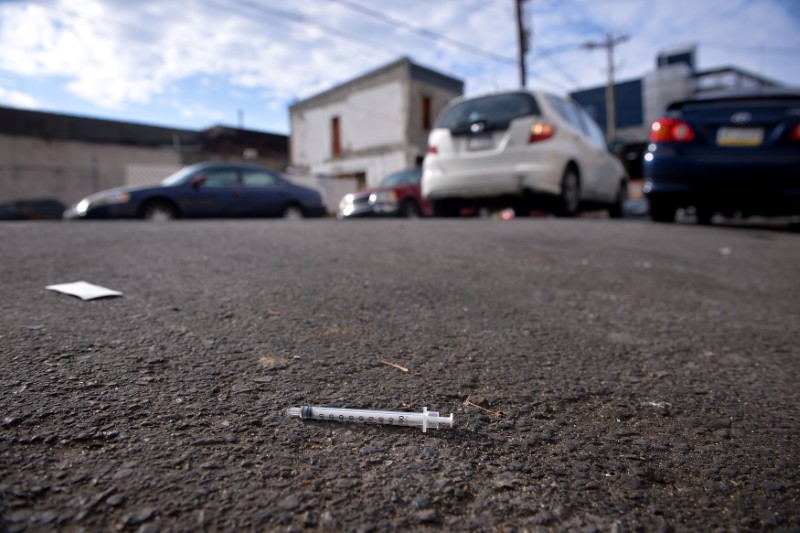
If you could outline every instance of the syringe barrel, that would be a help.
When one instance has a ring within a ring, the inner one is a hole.
[[[453,424],[453,417],[439,417],[439,412],[429,411],[425,408],[422,413],[373,410],[303,406],[298,408],[290,408],[288,414],[292,416],[298,416],[304,419],[373,424],[388,424],[404,426],[417,426],[422,427],[424,432],[427,428],[437,429],[440,423],[449,426]]]
[[[388,424],[401,425],[422,425],[421,415],[417,413],[402,412],[396,411],[381,411],[369,410],[303,406],[301,409],[301,417],[305,419],[326,420],[343,422],[366,423]]]

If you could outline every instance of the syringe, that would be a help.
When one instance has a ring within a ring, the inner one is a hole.
[[[308,419],[344,422],[383,424],[407,426],[420,426],[425,433],[428,428],[439,429],[439,423],[449,427],[453,427],[453,413],[449,417],[439,416],[439,412],[427,410],[427,407],[423,407],[422,413],[395,411],[387,411],[309,406],[288,408],[287,415]]]

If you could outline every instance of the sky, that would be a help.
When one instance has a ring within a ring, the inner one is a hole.
[[[0,105],[50,112],[197,130],[220,124],[288,135],[290,105],[403,57],[464,81],[466,95],[519,88],[518,45],[514,0],[196,0],[0,0]],[[789,85],[800,86],[800,0],[526,0],[522,19],[528,29],[527,86],[562,94],[605,84],[608,64],[605,50],[581,46],[613,37],[628,37],[613,49],[617,81],[640,78],[653,70],[658,52],[694,44],[698,69],[735,66]]]

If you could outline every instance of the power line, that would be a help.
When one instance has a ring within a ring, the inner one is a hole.
[[[566,45],[547,50],[540,46],[539,45],[536,49],[540,51],[537,56],[533,57],[528,63],[531,63],[543,57],[547,58],[552,62],[556,61],[552,58],[552,54],[564,51],[568,48],[575,49],[575,45]],[[561,83],[546,77],[538,73],[530,75],[531,78],[547,83],[557,88],[562,91],[567,92],[569,89]],[[569,81],[575,85],[579,85],[566,71],[561,65],[556,63],[554,65],[556,69],[560,70],[563,76],[569,78]],[[528,68],[528,72],[532,71]]]
[[[535,81],[546,83],[552,86],[557,88],[565,93],[566,93],[570,90],[561,83],[537,73],[537,74],[530,76]]]
[[[507,0],[499,0],[500,4],[487,0],[470,0],[469,3],[477,7],[489,9],[499,13],[502,13],[512,19],[515,17],[515,7]],[[468,0],[453,0],[460,6],[463,6],[464,2]],[[426,2],[430,2],[430,0],[422,0]]]
[[[520,41],[520,54],[522,58],[529,49],[537,49],[536,44],[538,45],[538,52],[539,57],[545,57],[568,81],[574,85],[580,85],[575,79],[553,56],[553,51],[543,47],[538,44],[538,35],[534,35],[533,30],[533,10],[531,10],[530,18],[531,22],[527,30],[522,27],[522,4],[521,0],[516,0],[518,21],[521,25],[520,28],[520,33],[530,37],[530,48],[527,42],[523,43],[521,34]],[[524,88],[524,83],[526,68],[521,67],[522,78]],[[569,45],[569,48],[573,48],[573,45]]]
[[[494,53],[438,33],[420,26],[414,25],[381,12],[349,0],[326,0],[342,6],[366,16],[372,17],[390,25],[401,28],[438,42],[478,55],[491,59],[498,62],[513,64],[517,63],[516,59]]]
[[[579,45],[574,44],[570,43],[571,44],[565,44],[549,48],[545,48],[539,44],[537,44],[536,50],[543,50],[543,52],[539,54],[539,58],[535,56],[531,59],[535,60],[539,59],[545,55],[545,49],[547,54],[553,55],[568,51],[574,51],[579,49]]]
[[[581,84],[567,71],[565,67],[553,57],[553,51],[538,45],[537,49],[540,55],[539,57],[543,57],[549,61],[569,82],[576,86]],[[575,45],[568,45],[570,49],[576,49]],[[559,47],[559,51],[563,51],[567,47]]]
[[[403,53],[393,48],[369,39],[358,37],[350,33],[342,31],[314,20],[298,12],[264,6],[249,0],[227,0],[228,3],[234,4],[265,14],[299,23],[315,26],[326,32],[341,38],[364,45],[381,48],[394,54],[403,55]]]

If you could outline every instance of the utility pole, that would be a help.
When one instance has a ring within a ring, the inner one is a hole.
[[[523,18],[523,3],[528,0],[515,0],[516,8],[516,15],[518,34],[518,51],[519,63],[520,85],[523,90],[526,86],[526,71],[525,58],[528,48],[528,40]]]
[[[597,48],[605,48],[607,52],[608,72],[608,78],[605,98],[606,104],[607,141],[612,145],[616,140],[616,115],[614,83],[614,71],[615,67],[614,60],[614,49],[616,45],[628,40],[629,36],[625,35],[614,37],[608,33],[604,42],[586,42],[582,46],[590,50]]]

